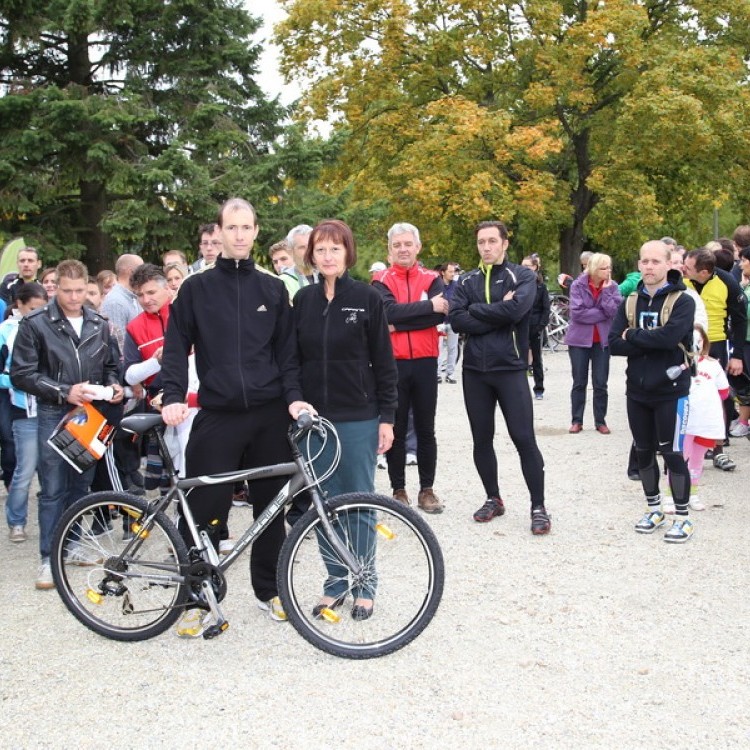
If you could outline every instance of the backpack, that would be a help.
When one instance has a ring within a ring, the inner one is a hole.
[[[660,311],[660,327],[665,326],[671,314],[671,312],[676,302],[683,292],[679,290],[675,290],[668,293]],[[635,315],[638,292],[634,291],[626,298],[625,305],[625,310],[629,328],[635,328]],[[692,352],[688,352],[683,344],[679,342],[678,347],[683,353],[685,368],[690,370],[691,375],[695,375],[695,354]]]
[[[669,292],[660,311],[660,327],[665,326],[671,314],[671,312],[677,300],[683,293],[680,289]],[[626,316],[628,323],[628,327],[635,328],[635,317],[638,292],[634,291],[626,298],[625,307]]]

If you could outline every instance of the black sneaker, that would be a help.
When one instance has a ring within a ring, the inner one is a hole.
[[[544,507],[534,507],[531,512],[531,532],[535,535],[545,535],[549,533],[551,529],[551,519]]]
[[[482,507],[473,514],[473,518],[476,522],[483,523],[491,521],[494,517],[498,517],[503,515],[505,511],[504,505],[502,499],[498,497],[489,497]]]

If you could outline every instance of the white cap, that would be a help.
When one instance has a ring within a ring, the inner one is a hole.
[[[374,262],[371,266],[369,270],[370,273],[373,273],[381,271],[386,270],[386,266],[385,263],[378,261],[379,262]]]

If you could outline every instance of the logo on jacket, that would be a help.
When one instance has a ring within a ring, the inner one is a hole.
[[[256,311],[259,312],[267,312],[267,309],[265,305],[263,304],[261,304],[257,309]]]
[[[358,312],[364,312],[364,308],[342,308],[342,312],[349,313],[345,319],[345,324],[350,324],[348,323],[356,324],[358,320]]]

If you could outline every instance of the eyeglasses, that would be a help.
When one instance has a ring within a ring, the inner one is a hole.
[[[219,240],[214,240],[216,241],[201,241],[200,244],[201,247],[208,246],[220,247],[223,246],[223,242]]]

